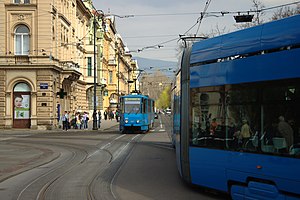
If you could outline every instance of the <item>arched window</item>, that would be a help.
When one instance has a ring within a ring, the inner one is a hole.
[[[29,30],[27,26],[23,25],[20,25],[16,27],[15,32],[15,55],[28,55],[29,53],[29,43],[30,45],[29,36]]]
[[[29,86],[27,85],[29,84],[23,83],[18,83],[14,88],[14,92],[30,92],[31,90]]]

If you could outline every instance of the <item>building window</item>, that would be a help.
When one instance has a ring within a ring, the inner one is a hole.
[[[29,4],[30,2],[30,0],[14,0],[14,3],[21,4]]]
[[[30,44],[29,37],[29,28],[24,25],[19,25],[15,30],[15,55],[28,55],[29,53],[29,42]]]
[[[92,58],[90,57],[88,57],[87,70],[88,70],[87,73],[88,76],[92,76]]]
[[[113,82],[113,72],[111,71],[109,71],[109,83],[112,84]]]

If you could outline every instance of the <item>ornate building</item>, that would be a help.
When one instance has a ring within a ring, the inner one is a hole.
[[[70,112],[81,111],[87,111],[92,112],[94,79],[93,67],[96,66],[97,86],[97,111],[109,106],[109,97],[111,92],[116,90],[119,85],[114,78],[117,74],[112,74],[114,83],[109,82],[111,77],[110,72],[115,72],[115,68],[105,56],[106,40],[115,42],[115,31],[111,37],[106,37],[106,31],[102,26],[102,20],[107,18],[97,18],[96,32],[92,31],[95,16],[92,12],[91,1],[73,0],[54,0],[50,2],[33,0],[2,0],[0,6],[0,57],[0,128],[17,128],[50,129],[58,127],[60,123],[60,117],[65,110]],[[93,46],[96,38],[96,52]],[[119,52],[115,46],[113,46],[114,52]]]

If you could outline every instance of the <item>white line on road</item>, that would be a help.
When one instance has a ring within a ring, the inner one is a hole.
[[[87,159],[91,158],[91,157],[100,151],[106,148],[111,145],[111,142],[108,143],[106,144],[99,149],[95,151],[87,157]],[[125,135],[122,135],[116,138],[112,141],[113,142],[125,136],[127,134],[123,134]]]

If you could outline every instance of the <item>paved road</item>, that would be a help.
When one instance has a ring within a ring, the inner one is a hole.
[[[171,123],[169,116],[162,116],[156,122],[155,129],[146,134],[119,134],[117,121],[104,121],[100,130],[96,131],[91,130],[47,131],[31,131],[13,130],[0,132],[0,197],[5,197],[6,200],[57,199],[81,199],[114,199],[129,200],[141,199],[145,200],[150,199],[162,200],[169,199],[181,200],[192,199],[222,199],[222,197],[213,195],[191,187],[187,186],[178,175],[175,158],[175,152],[171,145],[169,135]]]
[[[53,152],[50,150],[41,146],[23,145],[15,145],[10,141],[19,138],[25,138],[30,137],[36,134],[59,134],[65,132],[60,129],[50,130],[41,130],[19,129],[11,129],[7,130],[0,130],[0,181],[9,177],[15,174],[31,168],[30,163],[36,163],[37,166],[45,162],[49,162],[57,157],[57,153]],[[102,120],[101,128],[97,130],[92,130],[92,121],[89,122],[89,130],[81,130],[69,129],[67,133],[71,133],[100,134],[108,130],[112,130],[117,131],[119,123],[114,120]],[[22,153],[20,156],[20,151]]]

